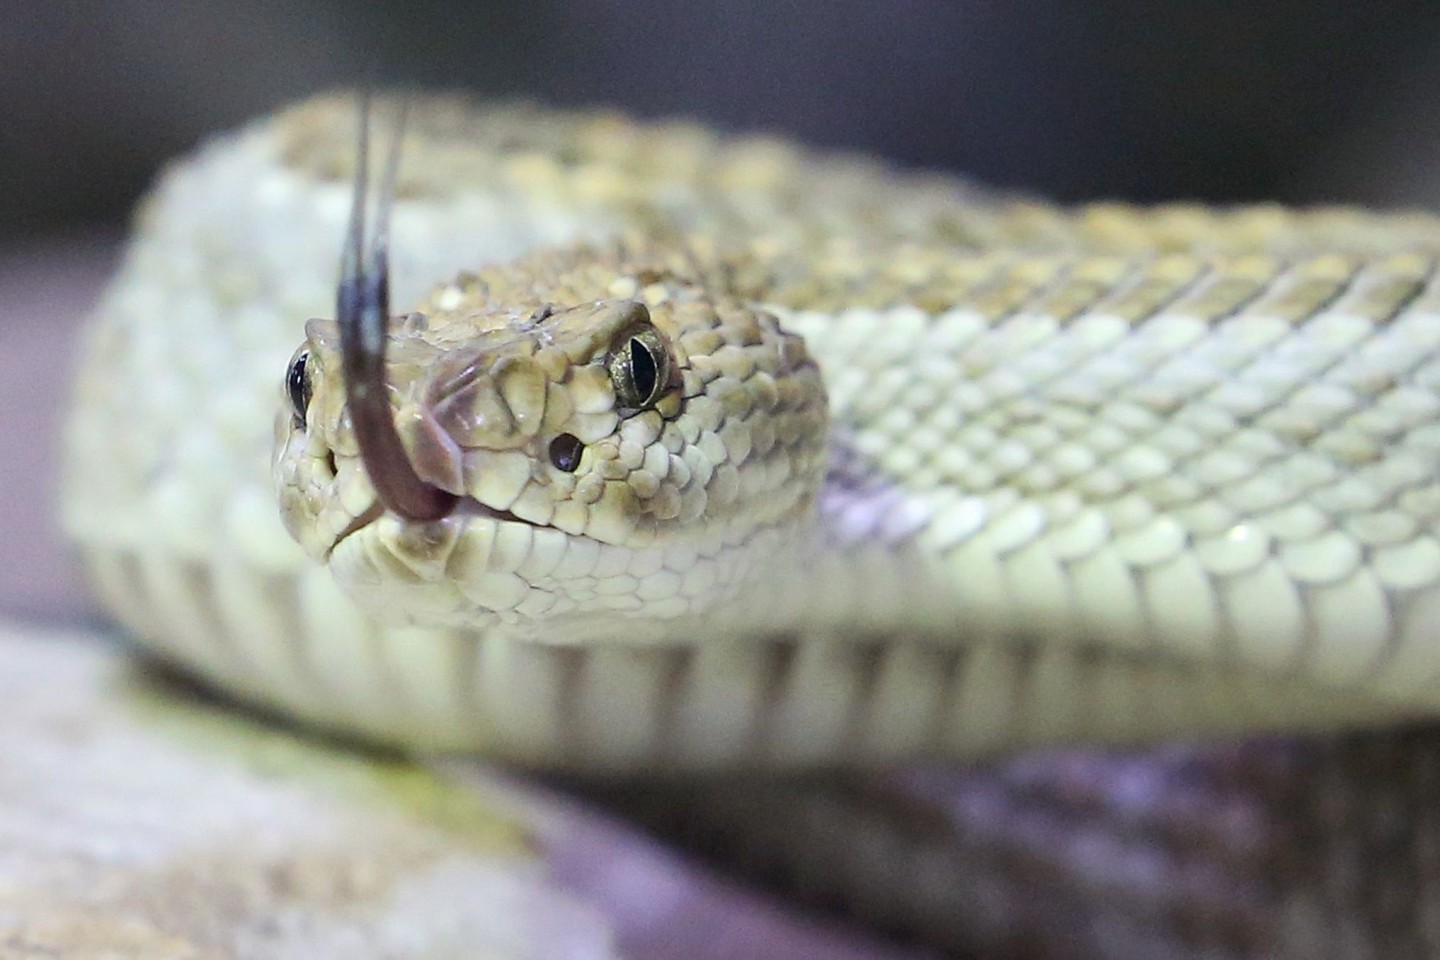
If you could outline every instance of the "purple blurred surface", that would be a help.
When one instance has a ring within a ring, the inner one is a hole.
[[[115,257],[115,243],[100,236],[54,237],[0,250],[0,451],[0,530],[4,531],[5,550],[0,550],[0,615],[40,621],[73,621],[89,616],[94,609],[59,533],[55,494],[59,476],[59,448],[73,372],[74,342],[81,321],[92,305]]]

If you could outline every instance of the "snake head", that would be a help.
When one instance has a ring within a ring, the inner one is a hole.
[[[418,481],[454,499],[443,516],[415,519],[383,506],[346,396],[339,328],[332,321],[312,321],[286,373],[276,461],[282,512],[290,533],[366,607],[391,620],[436,624],[594,622],[597,610],[655,622],[698,613],[733,596],[751,571],[808,520],[825,468],[826,397],[819,372],[800,339],[782,330],[774,317],[737,299],[716,298],[702,280],[663,261],[612,249],[579,248],[542,253],[440,286],[413,312],[390,320],[386,332],[385,394],[400,453]]]
[[[614,632],[617,615],[654,624],[701,613],[729,599],[808,517],[823,475],[826,401],[818,370],[798,338],[783,331],[775,318],[724,292],[724,264],[707,267],[672,245],[635,253],[623,246],[545,253],[443,286],[413,313],[392,318],[389,307],[388,229],[401,136],[398,132],[382,182],[374,237],[366,237],[368,105],[362,107],[357,182],[341,268],[336,321],[312,321],[286,372],[276,462],[282,515],[288,530],[365,608],[387,619],[437,625],[566,623],[570,639],[594,629]]]

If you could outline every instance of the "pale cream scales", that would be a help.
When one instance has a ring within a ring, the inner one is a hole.
[[[472,517],[473,567],[498,568],[473,600],[444,573],[460,551],[428,551],[429,530],[382,516],[365,535],[405,546],[379,553],[385,587],[358,591],[375,607],[414,589],[442,612],[503,610],[451,628],[393,628],[361,612],[285,533],[275,510],[271,454],[278,389],[307,317],[334,316],[334,267],[354,181],[354,98],[316,99],[219,140],[163,176],[86,340],[66,446],[65,521],[106,604],[141,643],[237,695],[327,727],[407,746],[475,750],[527,763],[650,770],[654,765],[859,764],[918,756],[962,757],[1079,737],[1106,740],[1368,720],[1435,705],[1435,624],[1440,606],[1435,453],[1439,220],[1348,209],[1056,206],[694,127],[417,97],[394,209],[397,303],[408,306],[449,277],[421,308],[433,329],[394,353],[417,370],[438,357],[441,315],[486,313],[523,321],[542,308],[644,302],[656,326],[668,322],[664,280],[616,268],[617,235],[721,236],[736,258],[663,245],[650,265],[693,280],[721,315],[774,314],[824,372],[834,470],[817,502],[819,538],[798,578],[761,584],[782,594],[731,609],[757,621],[732,641],[641,652],[626,646],[644,610],[665,611],[666,598],[706,596],[728,556],[724,540],[688,539],[641,553],[559,528]],[[631,416],[611,441],[634,495],[683,514],[733,482],[715,452],[763,449],[784,431],[696,395],[679,422],[680,454],[648,445],[651,419]],[[291,444],[284,462],[300,505],[317,513],[315,544],[332,543],[370,504],[369,478],[337,452],[333,504],[325,449]],[[559,595],[521,588],[526,576],[564,578],[603,616],[550,615]],[[839,630],[791,631],[778,601],[822,604]],[[691,357],[722,353],[723,329],[669,337]],[[561,652],[517,640],[504,618],[544,625],[531,639],[598,641]],[[732,350],[707,371],[721,387],[745,359]],[[312,418],[340,422],[335,391],[322,390]],[[490,292],[472,290],[462,271],[486,267]],[[370,563],[357,533],[340,552]],[[768,472],[738,472],[741,495]]]

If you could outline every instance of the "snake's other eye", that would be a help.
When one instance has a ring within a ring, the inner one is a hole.
[[[632,331],[622,338],[607,358],[606,363],[615,392],[618,406],[625,408],[643,408],[651,406],[659,399],[670,379],[670,354],[659,332],[652,327],[643,327]]]
[[[307,368],[310,355],[308,350],[301,350],[292,360],[286,374],[285,385],[286,392],[292,407],[292,412],[297,424],[303,427],[312,394],[312,390]]]
[[[572,473],[578,468],[584,447],[582,442],[574,435],[566,433],[558,436],[550,443],[549,453],[552,464],[558,469],[567,473]]]

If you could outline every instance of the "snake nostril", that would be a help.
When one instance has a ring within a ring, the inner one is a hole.
[[[338,472],[335,456],[333,451],[327,451],[325,458],[325,465],[328,472],[329,478],[334,479]]]
[[[549,452],[552,463],[557,469],[571,474],[578,468],[584,447],[583,443],[572,434],[564,433],[556,437],[550,445]]]

